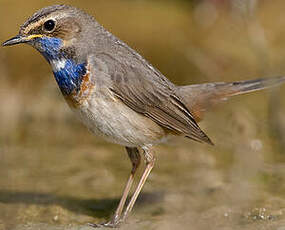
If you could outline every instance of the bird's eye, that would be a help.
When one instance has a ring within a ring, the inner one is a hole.
[[[53,31],[53,30],[55,27],[55,21],[53,20],[49,20],[45,22],[43,26],[44,30],[48,31],[49,32]]]

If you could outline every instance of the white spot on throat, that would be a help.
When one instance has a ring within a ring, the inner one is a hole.
[[[53,71],[53,72],[57,72],[60,71],[65,68],[66,63],[66,59],[54,59],[56,60],[51,60],[50,63],[52,67]]]

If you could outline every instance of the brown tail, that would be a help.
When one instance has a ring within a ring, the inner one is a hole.
[[[227,100],[228,97],[251,92],[268,88],[273,87],[285,82],[285,77],[281,77],[267,78],[263,78],[252,80],[243,81],[227,83],[223,82],[213,83],[198,84],[194,85],[182,86],[177,88],[177,94],[184,102],[186,106],[192,113],[196,121],[198,122],[202,120],[204,112],[209,109],[214,105],[222,101]]]

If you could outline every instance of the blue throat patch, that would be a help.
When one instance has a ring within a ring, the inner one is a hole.
[[[64,56],[63,52],[61,52],[62,45],[63,43],[61,39],[55,38],[49,38],[43,37],[45,38],[38,38],[36,42],[40,43],[40,47],[38,49],[42,54],[50,63],[54,63],[57,61],[64,61],[65,63],[64,67],[55,72],[53,72],[60,89],[64,96],[69,96],[73,91],[79,92],[83,76],[86,74],[86,63],[77,64],[73,59],[69,59]]]
[[[86,74],[86,65],[85,63],[81,64],[75,64],[71,59],[67,59],[64,68],[54,73],[55,78],[64,96],[65,95],[69,95],[75,90],[77,93],[80,89],[80,88],[83,76]]]

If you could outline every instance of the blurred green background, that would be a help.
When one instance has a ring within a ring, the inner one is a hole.
[[[0,229],[86,229],[85,222],[99,222],[110,217],[118,202],[131,166],[123,147],[107,143],[91,134],[78,122],[65,103],[56,85],[50,68],[42,56],[30,47],[23,45],[9,48],[0,48]],[[123,229],[210,229],[269,229],[285,229],[285,104],[284,87],[237,97],[221,105],[207,115],[201,126],[215,143],[214,147],[195,143],[185,139],[176,140],[156,148],[157,164],[147,183],[130,219]],[[284,14],[285,2],[281,0],[198,0],[194,1],[170,0],[110,0],[58,1],[52,0],[30,1],[0,0],[1,42],[17,34],[20,25],[37,10],[48,5],[65,3],[79,7],[96,17],[99,22],[141,54],[176,84],[187,84],[220,81],[231,81],[285,75],[285,18]]]

